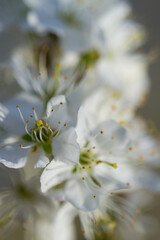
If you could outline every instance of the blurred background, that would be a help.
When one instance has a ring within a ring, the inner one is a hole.
[[[154,52],[156,56],[156,58],[149,68],[149,73],[151,81],[151,89],[149,97],[143,108],[141,108],[139,112],[147,119],[153,121],[158,129],[160,130],[160,24],[159,26],[160,20],[160,1],[156,0],[131,0],[129,1],[133,8],[133,17],[139,21],[146,29],[148,36],[147,42],[145,44],[143,48],[144,51],[148,53]]]

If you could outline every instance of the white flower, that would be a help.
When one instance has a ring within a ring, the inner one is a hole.
[[[100,4],[98,0],[86,0],[83,2],[77,0],[75,1],[71,0],[67,1],[61,0],[59,1],[55,0],[39,1],[35,1],[25,0],[26,3],[31,9],[28,15],[28,24],[40,32],[50,32],[55,34],[59,36],[62,41],[62,46],[68,50],[76,51],[86,51],[86,50],[101,46],[104,42],[103,33],[99,26],[99,21],[103,15],[105,15],[109,7],[113,2],[109,0],[106,1],[102,0]]]
[[[67,126],[68,117],[66,100],[64,96],[60,95],[53,98],[47,103],[46,117],[41,117],[40,113],[41,111],[41,107],[38,100],[31,95],[28,95],[23,93],[10,100],[1,107],[1,113],[2,127],[7,131],[14,134],[14,139],[12,143],[7,144],[7,142],[2,145],[0,151],[0,162],[8,167],[15,168],[19,168],[23,167],[26,163],[27,159],[28,149],[30,149],[31,153],[37,152],[39,153],[39,157],[35,167],[42,168],[46,166],[53,158],[57,160],[72,163],[77,163],[79,154],[79,147],[76,141],[76,133],[74,129]]]
[[[24,239],[28,236],[32,236],[35,230],[34,226],[38,218],[50,218],[50,210],[53,209],[53,205],[50,199],[43,195],[40,190],[39,181],[39,177],[35,177],[26,182],[24,172],[21,170],[15,170],[6,168],[2,165],[0,168],[0,227],[0,235],[1,239],[9,239],[13,236],[17,234],[16,239]]]
[[[77,79],[80,73],[78,71],[74,71],[78,60],[76,55],[68,53],[64,53],[62,58],[56,57],[52,53],[52,47],[48,48],[47,43],[39,46],[34,46],[16,49],[12,57],[11,64],[13,71],[14,76],[16,80],[23,90],[32,94],[40,99],[45,106],[52,96],[58,95],[67,94],[71,91],[75,84],[75,79]],[[54,45],[54,40],[52,44]],[[47,61],[50,59],[50,62]],[[45,42],[45,38],[43,41]],[[49,40],[52,41],[52,39]]]
[[[78,115],[78,121],[76,129],[77,135],[78,136],[77,140],[80,147],[79,164],[75,165],[74,167],[58,161],[53,161],[47,166],[43,172],[41,177],[41,181],[42,191],[44,192],[53,187],[57,186],[62,187],[64,182],[64,198],[78,208],[85,211],[93,211],[99,206],[102,195],[110,192],[117,189],[127,188],[127,183],[122,183],[120,177],[118,180],[114,178],[114,172],[119,165],[123,162],[123,159],[128,152],[131,144],[127,131],[122,127],[114,121],[110,120],[106,121],[101,124],[94,130],[92,134],[90,132],[87,123],[85,119],[83,108],[80,108]]]

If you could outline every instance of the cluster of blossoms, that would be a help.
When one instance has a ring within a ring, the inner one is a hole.
[[[13,37],[5,39],[6,54],[0,66],[9,69],[19,91],[13,96],[0,104],[0,239],[5,240],[12,239],[39,240],[50,239],[67,240],[78,239],[78,232],[88,240],[118,239],[122,238],[128,240],[124,233],[125,229],[132,229],[145,239],[146,230],[140,215],[143,204],[138,193],[145,189],[160,191],[160,180],[154,169],[160,168],[160,160],[159,141],[149,130],[147,123],[136,116],[136,111],[144,102],[149,91],[150,84],[147,72],[149,62],[146,56],[139,53],[138,49],[143,43],[145,39],[145,32],[142,26],[129,19],[131,8],[127,1],[117,0],[1,0],[0,7],[0,37],[9,34],[17,39],[11,44]]]

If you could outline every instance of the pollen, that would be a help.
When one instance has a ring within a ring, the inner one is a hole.
[[[61,105],[63,105],[63,102],[60,102]]]
[[[92,169],[92,166],[89,166],[89,169]]]
[[[34,111],[35,109],[33,106],[32,110]]]
[[[36,123],[38,127],[42,127],[43,125],[43,121],[42,120],[38,120]]]
[[[22,148],[23,146],[24,145],[20,144],[19,147]]]
[[[96,195],[92,196],[95,198],[96,198]]]
[[[102,134],[105,132],[101,131],[99,132]]]
[[[18,110],[19,106],[19,105],[17,105],[16,107]]]
[[[84,167],[83,165],[82,169],[86,169],[85,165]]]
[[[85,179],[85,177],[82,177],[83,182]]]
[[[88,232],[85,230],[83,230],[83,234],[86,234]]]
[[[46,128],[48,125],[48,123],[45,123]]]
[[[54,112],[54,109],[52,109],[51,112]]]
[[[132,151],[134,149],[131,147],[130,146],[129,151]]]
[[[64,127],[68,126],[66,125],[68,124],[64,124]]]

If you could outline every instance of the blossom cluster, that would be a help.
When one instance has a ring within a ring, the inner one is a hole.
[[[13,78],[20,90],[15,95],[0,103],[0,239],[41,240],[47,239],[70,240],[78,239],[78,232],[88,240],[117,239],[116,234],[123,237],[126,226],[132,228],[144,236],[146,230],[140,215],[143,202],[140,203],[141,196],[137,192],[147,188],[151,191],[160,191],[159,177],[154,170],[160,166],[160,160],[159,141],[150,130],[147,123],[142,119],[138,117],[136,111],[145,101],[149,92],[150,82],[147,71],[149,61],[146,56],[139,51],[139,47],[144,43],[146,35],[143,26],[130,19],[131,7],[126,1],[118,0],[1,0],[0,7],[0,35],[11,34],[11,38],[6,37],[4,45],[6,49],[5,61],[0,60],[0,67],[9,69]],[[14,34],[18,40],[22,38],[24,41],[13,41]]]

